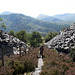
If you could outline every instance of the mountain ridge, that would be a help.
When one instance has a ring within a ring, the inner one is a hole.
[[[14,30],[16,33],[17,31],[26,30],[26,32],[30,33],[34,31],[37,31],[44,34],[49,32],[59,32],[63,27],[67,27],[68,25],[65,26],[65,25],[60,24],[60,25],[55,23],[51,23],[51,22],[45,22],[46,21],[38,20],[38,19],[29,16],[23,15],[24,14],[12,13],[12,14],[0,15],[0,18],[2,18],[4,20],[4,22],[6,24],[7,29],[6,32],[9,32],[10,30]],[[62,26],[61,25],[62,25]]]
[[[45,14],[41,14],[35,18],[37,18],[37,19],[49,22],[53,22],[51,21],[57,22],[64,21],[62,20],[61,20],[52,16],[44,15]]]
[[[53,16],[53,17],[58,18],[65,21],[69,21],[72,22],[70,21],[74,22],[75,20],[75,13],[71,14],[72,13],[65,13],[67,14],[62,14]]]
[[[9,11],[5,11],[0,14],[0,15],[4,15],[11,14],[13,13]]]
[[[64,22],[70,23],[71,23],[71,24],[75,22],[75,13],[71,14],[72,13],[66,13],[64,14],[59,14],[52,16],[41,14],[35,18],[39,18],[37,19],[50,22],[52,21],[53,22],[57,22],[55,23],[59,22],[62,23],[62,22],[66,23]]]

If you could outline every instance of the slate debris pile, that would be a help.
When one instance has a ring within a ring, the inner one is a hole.
[[[1,54],[2,48],[3,46],[4,54],[4,55],[8,55],[9,57],[9,55],[14,53],[14,50],[16,50],[20,48],[20,47],[24,48],[29,47],[22,41],[21,41],[17,38],[8,34],[7,33],[2,31],[1,29],[0,32],[0,57],[1,59]]]
[[[46,43],[47,46],[48,44],[48,48],[55,49],[58,51],[62,52],[69,53],[72,48],[75,48],[75,22],[74,24],[67,28],[63,31],[60,31],[60,34],[55,37]]]

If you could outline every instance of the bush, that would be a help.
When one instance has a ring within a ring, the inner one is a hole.
[[[43,58],[44,64],[42,68],[42,70],[41,75],[74,75],[75,73],[75,62],[73,62],[71,58],[67,55],[63,53],[62,53],[61,57],[60,54],[55,51],[54,51],[50,49],[44,48],[44,53],[45,57]],[[73,53],[72,52],[72,54],[73,54]]]
[[[0,75],[13,75],[11,74],[15,71],[10,67],[12,66],[2,66],[0,69]]]
[[[35,66],[33,62],[28,60],[26,62],[25,60],[24,67],[25,72],[31,72],[35,70]]]
[[[31,50],[27,53],[26,54],[26,55],[21,57],[18,55],[12,55],[9,57],[4,57],[5,59],[5,66],[3,67],[4,66],[0,66],[0,75],[23,75],[25,73],[29,72],[34,71],[37,65],[38,59],[37,61],[38,51],[40,49],[37,48],[32,50]],[[1,62],[0,61],[0,63],[1,63]]]
[[[50,32],[46,35],[45,40],[45,42],[48,42],[49,41],[58,34],[57,32],[53,33],[54,32]]]
[[[24,68],[23,64],[20,64],[20,62],[16,61],[13,68],[15,69],[13,70],[15,70],[13,74],[15,75],[19,74],[23,74],[24,72]]]

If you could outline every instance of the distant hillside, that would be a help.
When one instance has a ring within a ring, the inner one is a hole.
[[[53,16],[53,17],[66,21],[75,22],[75,14],[65,13],[67,14],[62,14]]]
[[[52,16],[45,15],[43,14],[39,14],[41,15],[37,16],[37,19],[50,22],[61,22],[63,21],[57,18],[55,18]]]
[[[6,31],[9,32],[10,30],[14,30],[16,32],[21,30],[25,30],[25,31],[30,33],[31,32],[35,31],[39,31],[39,32],[44,34],[50,32],[50,31],[53,32],[57,32],[55,31],[59,32],[63,27],[67,27],[67,25],[65,26],[66,25],[62,26],[55,23],[46,22],[39,20],[36,19],[28,16],[26,16],[22,14],[8,14],[6,15],[0,15],[0,19],[1,17],[3,19],[5,23],[7,28]]]

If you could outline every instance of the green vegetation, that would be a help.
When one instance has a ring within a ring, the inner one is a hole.
[[[49,41],[59,33],[55,32],[55,33],[50,32],[46,35],[45,40],[45,42],[48,42]]]
[[[14,36],[17,37],[17,38],[31,46],[35,47],[39,47],[41,43],[42,44],[44,42],[48,42],[49,41],[58,34],[57,32],[53,33],[54,32],[49,32],[45,37],[45,38],[38,32],[27,33],[25,30],[22,30],[18,32],[14,33],[15,32],[11,30],[9,33],[9,34]]]
[[[43,57],[44,64],[42,68],[42,73],[41,71],[40,75],[69,75],[67,74],[72,75],[74,75],[75,73],[75,62],[73,62],[71,58],[67,55],[63,53],[60,55],[60,53],[59,53],[55,50],[51,50],[44,47],[44,59]],[[0,60],[0,74],[1,75],[6,75],[4,74],[9,75],[23,75],[25,73],[29,73],[35,70],[35,68],[37,65],[37,59],[39,51],[39,48],[35,48],[31,50],[27,53],[26,54],[24,57],[24,53],[21,57],[18,55],[13,55],[9,57],[6,57],[5,55],[5,66],[4,67],[2,66],[1,65],[2,64]]]
[[[75,22],[75,14],[65,13],[67,14],[62,14],[53,16],[53,17],[58,18],[66,22],[73,23]]]
[[[60,31],[63,31],[67,28],[64,28]]]
[[[37,65],[37,61],[38,51],[39,53],[38,49],[34,50],[35,49],[31,50],[27,53],[25,54],[27,55],[22,54],[21,58],[19,55],[12,55],[9,57],[5,56],[4,58],[5,58],[4,62],[5,60],[5,65],[3,66],[1,66],[2,64],[0,60],[0,75],[24,75],[24,73],[26,73],[34,71]]]
[[[16,32],[18,32],[22,30],[24,30],[28,33],[30,33],[36,31],[37,31],[44,35],[47,33],[51,31],[52,32],[59,32],[63,27],[67,27],[69,25],[65,24],[63,25],[61,22],[60,24],[56,23],[47,22],[39,20],[38,20],[34,18],[20,14],[10,14],[6,15],[0,15],[0,16],[4,21],[5,25],[6,23],[7,30],[6,31],[8,32],[12,30]]]
[[[21,40],[22,41],[30,45],[31,46],[36,47],[41,46],[39,45],[43,42],[42,37],[42,35],[38,32],[26,33],[26,31],[25,30],[21,30],[21,31],[14,33],[14,31],[10,31],[9,34],[14,36]]]
[[[27,42],[27,37],[26,39],[27,34],[25,30],[21,30],[21,31],[15,33],[15,36],[22,41]]]
[[[53,33],[53,32],[48,33],[45,37],[46,38],[42,37],[42,35],[38,32],[27,33],[25,30],[22,30],[18,32],[14,33],[15,32],[11,30],[9,33],[11,35],[17,37],[17,38],[31,46],[35,47],[39,47],[40,45],[41,44],[45,41],[46,42],[50,40],[58,34],[57,32]]]
[[[67,14],[60,14],[52,16],[41,14],[36,18],[44,21],[59,23],[70,23],[68,24],[73,23],[75,22],[75,14],[65,13]]]
[[[6,29],[6,27],[2,19],[0,17],[0,21],[2,21],[2,25],[0,25],[2,28]]]
[[[41,13],[38,17],[37,15],[37,19],[42,20],[48,22],[63,22],[63,20],[56,18],[55,17],[42,14]]]
[[[55,31],[58,31],[64,26],[62,26],[60,27],[59,25],[52,23],[42,21],[38,20],[35,19],[27,16],[25,16],[21,14],[11,14],[9,15],[3,15],[2,18],[3,16],[5,23],[6,21],[7,27],[8,29],[6,30],[10,31],[9,34],[16,37],[21,40],[28,44],[29,45],[33,47],[34,47],[36,48],[32,50],[31,49],[28,53],[27,52],[25,56],[24,52],[21,56],[17,55],[11,55],[10,57],[6,57],[5,55],[4,64],[6,65],[2,66],[2,62],[0,60],[0,75],[23,75],[24,73],[28,73],[34,71],[37,65],[37,61],[39,50],[40,49],[35,47],[41,46],[39,45],[43,43],[41,42],[44,42],[44,39],[46,43],[47,42],[57,35],[58,33],[56,32]],[[44,48],[44,59],[43,57],[44,62],[44,66],[42,68],[42,73],[41,71],[40,75],[74,75],[75,73],[75,49],[72,49],[70,53],[71,59],[68,55],[64,54],[60,55],[55,49],[53,50],[49,50],[51,49]],[[2,25],[0,26],[6,29],[5,25],[2,19],[0,19],[1,22],[2,20]],[[44,32],[49,33],[44,37],[46,38],[42,37],[43,36],[39,33],[44,33]],[[54,32],[49,32],[51,30],[53,30]],[[54,31],[54,28],[55,29],[57,30]],[[31,33],[26,33],[29,32]],[[64,31],[64,28],[63,29]],[[37,32],[38,31],[40,32]]]
[[[31,34],[30,41],[30,45],[34,47],[36,47],[40,46],[40,43],[42,43],[42,37],[40,33],[38,32],[32,32]]]
[[[15,34],[13,30],[11,30],[8,34],[12,36],[15,36]]]

